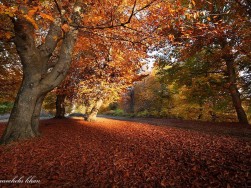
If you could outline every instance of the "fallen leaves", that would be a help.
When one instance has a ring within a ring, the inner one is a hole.
[[[104,119],[99,119],[98,122],[91,123],[75,119],[68,119],[66,120],[50,120],[42,121],[41,127],[43,134],[40,138],[20,142],[5,146],[0,146],[0,165],[1,169],[0,174],[0,179],[10,179],[16,176],[34,176],[41,181],[40,186],[67,187],[105,187],[109,186],[120,187],[244,187],[248,180],[250,165],[250,142],[228,137],[211,135],[198,132],[160,126],[153,126],[148,124]],[[3,131],[4,127],[2,124],[0,130]],[[16,187],[16,185],[11,184],[10,187]]]

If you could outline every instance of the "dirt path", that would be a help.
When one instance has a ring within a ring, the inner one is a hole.
[[[187,130],[164,126],[154,126],[146,123],[132,122],[99,118],[97,122],[91,123],[76,119],[56,120],[43,120],[41,128],[43,133],[42,137],[5,146],[0,146],[0,179],[12,179],[16,176],[26,178],[30,176],[35,176],[41,183],[33,185],[44,187],[156,187],[247,187],[251,161],[251,151],[250,142],[232,137],[207,134],[196,131]],[[29,184],[8,184],[8,187],[26,186]],[[0,125],[1,134],[5,126]]]

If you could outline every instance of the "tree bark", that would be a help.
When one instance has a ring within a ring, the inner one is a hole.
[[[129,108],[130,113],[134,113],[135,99],[135,95],[134,91],[135,93],[133,86],[130,91],[130,110]]]
[[[90,121],[96,121],[96,117],[100,108],[101,107],[103,103],[103,99],[101,98],[97,100],[90,113],[88,115],[87,113],[86,121],[92,122]]]
[[[77,33],[77,31],[72,28],[69,32],[65,33],[62,44],[60,45],[59,58],[55,66],[49,72],[50,64],[50,57],[57,46],[58,42],[55,38],[61,38],[62,33],[60,25],[52,24],[43,45],[36,47],[34,35],[35,37],[34,26],[23,17],[19,17],[13,20],[15,35],[14,42],[16,46],[17,52],[19,54],[23,68],[23,80],[17,96],[6,128],[1,138],[0,143],[6,144],[12,141],[34,137],[39,135],[38,124],[39,126],[39,115],[44,97],[46,94],[60,84],[65,77],[70,66],[74,46]]]
[[[37,99],[35,107],[32,118],[32,129],[34,133],[36,136],[40,136],[39,125],[40,115],[41,109],[44,99],[46,95],[47,94],[44,94],[42,95]]]
[[[85,112],[84,113],[87,117],[89,113],[90,115],[92,108],[92,106],[89,100],[85,99],[84,103],[85,107]]]
[[[235,67],[234,66],[234,60],[231,58],[226,58],[227,73],[229,85],[229,91],[232,98],[233,105],[235,108],[239,122],[245,124],[249,124],[248,121],[247,116],[242,106],[242,102],[240,97],[240,93],[237,87],[237,83]]]
[[[66,95],[62,94],[58,94],[57,96],[56,103],[56,113],[55,118],[56,118],[60,119],[65,118],[65,101]]]
[[[14,22],[15,37],[14,41],[23,66],[23,80],[13,107],[7,127],[1,139],[1,143],[8,143],[19,139],[28,138],[36,136],[32,128],[32,118],[36,104],[37,100],[40,96],[40,89],[36,86],[41,78],[41,73],[38,69],[42,69],[41,57],[36,47],[35,48],[35,43],[32,37],[34,30],[33,26],[22,18]]]
[[[34,111],[38,97],[38,92],[36,88],[31,88],[24,84],[23,85],[20,90],[11,113],[8,124],[1,139],[1,143],[6,144],[12,141],[15,141],[21,139],[35,137],[36,135],[32,127],[32,120]]]

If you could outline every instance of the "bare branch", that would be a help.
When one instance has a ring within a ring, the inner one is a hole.
[[[54,2],[56,5],[56,7],[61,17],[62,17],[62,12],[60,7],[57,1],[58,0],[54,0]]]
[[[134,11],[135,11],[136,4],[136,0],[134,2],[134,3],[131,13],[131,14],[127,21],[123,23],[122,22],[122,26],[123,26],[130,23],[133,16],[134,15],[135,15]]]
[[[94,29],[100,29],[100,30],[119,27],[124,27],[131,22],[133,16],[134,16],[139,12],[149,7],[158,0],[155,0],[149,3],[141,8],[137,10],[135,10],[137,2],[136,0],[134,2],[133,8],[132,6],[132,11],[127,21],[124,22],[119,24],[113,25],[113,22],[108,21],[112,24],[111,25],[107,25],[105,26],[104,24],[95,26],[90,26],[78,25],[77,28]],[[72,27],[76,27],[75,25],[71,25]]]
[[[134,46],[134,44],[138,44],[145,45],[145,44],[141,42],[146,39],[147,39],[147,37],[143,39],[142,39],[139,41],[131,41],[133,40],[123,38],[119,36],[106,36],[108,35],[104,36],[106,35],[101,35],[97,33],[93,33],[92,31],[92,35],[93,34],[100,37],[110,39],[117,41],[120,41],[132,43]]]

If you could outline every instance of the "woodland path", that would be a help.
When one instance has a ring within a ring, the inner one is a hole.
[[[229,136],[247,140],[247,141],[251,141],[251,126],[248,127],[235,122],[207,122],[203,121],[187,120],[176,119],[164,118],[160,118],[132,117],[134,118],[128,117],[110,116],[106,115],[100,115],[100,117],[117,120],[136,122],[142,123],[146,123],[151,125],[164,126],[172,127],[182,129],[192,130],[214,135],[227,136]]]
[[[40,138],[15,143],[5,146],[0,146],[0,179],[12,179],[16,176],[26,178],[30,176],[37,176],[34,178],[40,180],[40,184],[33,184],[34,187],[147,187],[247,187],[251,182],[249,182],[251,165],[251,141],[238,137],[228,136],[197,131],[177,128],[173,126],[156,126],[146,123],[98,118],[98,122],[86,122],[80,119],[46,120],[42,121],[41,129],[43,134]],[[24,187],[29,186],[29,184],[0,184],[0,187]],[[0,122],[0,132],[3,132],[5,124]]]

